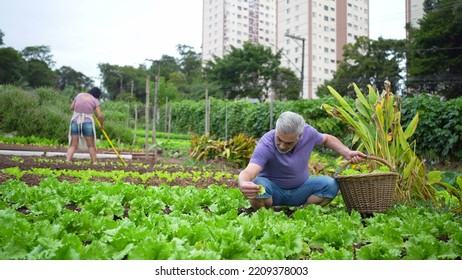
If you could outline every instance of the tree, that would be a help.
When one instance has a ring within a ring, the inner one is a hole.
[[[44,86],[51,87],[56,86],[58,78],[58,74],[51,69],[55,63],[51,54],[51,49],[47,46],[30,46],[25,48],[21,51],[22,57],[26,60],[27,64],[27,71],[26,76],[30,86],[35,88]]]
[[[208,80],[219,85],[227,98],[232,99],[239,97],[243,97],[256,98],[262,101],[266,100],[269,96],[271,85],[271,81],[276,81],[279,71],[281,51],[273,54],[271,48],[249,42],[245,42],[242,49],[231,46],[231,52],[222,58],[215,56],[213,60],[208,61],[205,70]]]
[[[99,63],[98,67],[101,73],[103,84],[107,91],[108,97],[111,100],[125,99],[127,93],[131,95],[132,85],[133,83],[133,94],[136,99],[144,103],[146,94],[145,95],[146,76],[150,74],[152,78],[156,75],[153,71],[154,68],[147,69],[146,65],[141,64],[136,68],[132,66],[125,66],[113,65],[105,63]]]
[[[35,59],[31,59],[31,60],[27,62],[28,67],[27,72],[27,79],[30,86],[34,88],[43,87],[53,87],[56,85],[58,78],[58,74],[51,70],[46,63],[40,60]]]
[[[180,66],[179,66],[177,61],[174,57],[166,55],[163,55],[160,60],[161,67],[160,70],[160,76],[165,78],[166,81],[169,81],[171,73],[180,72]],[[157,71],[157,67],[154,63],[153,65],[152,63],[150,71],[154,73],[158,72]]]
[[[177,45],[177,49],[180,55],[179,64],[181,72],[184,74],[189,84],[191,84],[193,80],[201,75],[201,54],[194,51],[192,47],[185,45]]]
[[[424,1],[425,16],[418,22],[420,27],[416,28],[408,27],[410,42],[409,44],[408,85],[412,92],[423,92],[434,93],[449,98],[454,98],[462,95],[461,89],[462,69],[462,17],[460,16],[462,12],[462,1],[458,0],[428,0]]]
[[[284,101],[285,100],[298,100],[300,93],[300,80],[292,70],[288,68],[281,67],[276,78],[272,83],[272,88],[274,91],[276,100]]]
[[[343,60],[339,64],[337,71],[334,74],[333,79],[325,81],[323,86],[318,87],[316,95],[319,97],[331,95],[327,89],[327,84],[337,89],[340,93],[355,96],[352,88],[348,89],[351,83],[356,83],[359,87],[364,87],[370,84],[378,88],[381,88],[385,80],[389,80],[394,88],[400,84],[403,78],[402,74],[405,66],[405,40],[384,39],[381,37],[377,40],[373,40],[366,37],[359,37],[355,43],[350,43],[344,46]],[[401,92],[403,89],[396,88],[395,92]]]
[[[51,68],[56,64],[53,60],[53,56],[51,53],[50,47],[49,46],[45,46],[41,45],[43,46],[31,46],[24,48],[22,52],[21,52],[23,57],[26,61],[37,60],[41,61],[45,63]]]
[[[184,97],[180,91],[178,89],[172,82],[168,81],[168,82],[162,77],[160,77],[159,86],[158,99],[158,103],[161,107],[163,103],[164,105],[168,97],[169,102],[176,101],[183,99]]]
[[[184,93],[189,92],[189,85],[186,76],[181,72],[171,72],[169,76],[169,82],[176,86],[178,90],[179,90]]]
[[[86,89],[88,89],[92,86],[93,82],[90,78],[68,66],[63,66],[58,70],[56,71],[58,75],[58,85],[59,89],[64,90],[65,88],[70,86],[78,90],[83,91]]]
[[[2,30],[0,28],[0,46],[4,44],[3,41],[4,34]]]
[[[18,85],[23,84],[27,82],[25,76],[27,69],[27,64],[25,60],[24,60],[19,52],[12,48],[8,47],[9,48],[0,48],[0,84],[14,84]]]

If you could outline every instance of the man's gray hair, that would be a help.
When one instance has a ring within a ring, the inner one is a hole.
[[[297,137],[300,136],[303,131],[304,127],[305,121],[302,116],[296,113],[288,111],[282,113],[279,117],[276,122],[276,131],[278,131],[285,134],[296,135]]]

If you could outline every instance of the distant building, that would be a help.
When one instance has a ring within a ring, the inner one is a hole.
[[[343,53],[342,49],[345,44],[354,42],[359,36],[369,36],[369,0],[363,0],[261,0],[203,0],[203,9],[202,60],[206,61],[212,59],[214,55],[221,57],[230,51],[232,46],[237,48],[242,47],[243,43],[249,40],[272,48],[276,51],[283,49],[282,66],[291,68],[303,81],[302,97],[306,99],[316,98],[315,93],[317,87],[332,78],[337,68],[337,61],[343,59]]]
[[[415,28],[419,27],[418,20],[420,20],[424,15],[424,5],[423,7],[424,0],[406,0],[406,23],[411,25],[411,26]]]

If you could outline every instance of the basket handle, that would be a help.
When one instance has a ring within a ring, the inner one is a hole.
[[[382,158],[371,155],[367,155],[366,160],[374,160],[379,162],[389,167],[392,172],[396,172],[396,170],[389,162]],[[351,162],[352,161],[347,161],[347,162],[343,164],[340,168],[333,176],[335,177],[345,169]]]

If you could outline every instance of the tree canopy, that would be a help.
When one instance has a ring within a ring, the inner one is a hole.
[[[378,88],[382,88],[385,80],[389,80],[395,89],[395,93],[405,90],[402,88],[397,88],[399,84],[403,84],[403,74],[405,70],[405,40],[384,39],[381,37],[377,40],[373,40],[366,37],[359,37],[355,43],[350,43],[344,46],[343,60],[339,62],[339,66],[332,79],[327,81],[317,89],[317,96],[323,96],[330,95],[327,89],[327,84],[337,89],[342,94],[346,94],[354,96],[353,89],[348,87],[351,83],[355,83],[359,86],[366,86],[370,84]]]
[[[408,86],[415,92],[425,92],[437,94],[449,98],[461,97],[462,63],[462,1],[458,0],[427,0],[424,2],[425,16],[418,22],[420,27],[414,28],[408,27],[410,41],[409,45],[408,64]]]
[[[12,48],[8,47],[9,48],[0,48],[0,84],[11,84],[22,85],[26,80],[25,76],[27,69],[27,64],[25,60],[24,60],[19,52]]]
[[[278,92],[282,95],[283,82],[276,82],[288,74],[291,70],[287,69],[282,72],[280,67],[281,51],[273,54],[271,48],[250,42],[245,42],[242,48],[237,48],[231,45],[231,51],[222,58],[216,56],[206,64],[205,72],[209,81],[219,86],[220,90],[224,93],[225,97],[230,99],[247,97],[251,98],[255,98],[263,101],[269,98],[270,90],[278,89]]]

